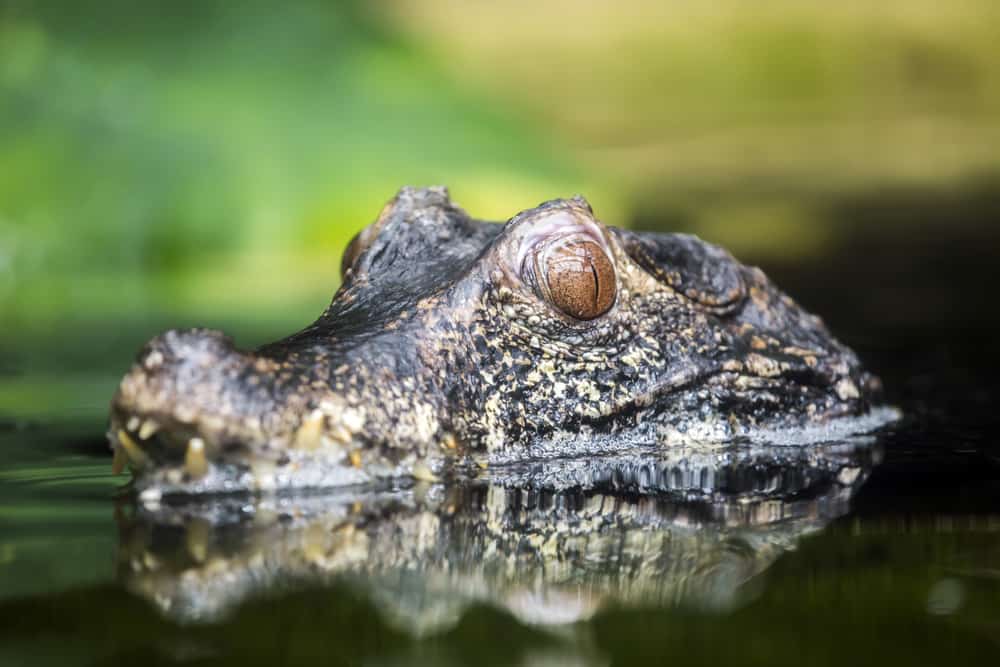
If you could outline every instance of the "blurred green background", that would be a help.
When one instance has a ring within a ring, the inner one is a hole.
[[[476,217],[503,219],[544,199],[583,192],[610,224],[693,231],[767,266],[807,266],[864,238],[934,238],[920,214],[937,201],[953,212],[967,202],[996,201],[1000,173],[1000,5],[990,0],[889,0],[879,3],[778,0],[763,2],[465,2],[457,0],[392,0],[374,3],[191,0],[47,2],[0,0],[0,417],[58,414],[94,417],[103,413],[116,381],[143,340],[168,326],[201,325],[225,328],[244,346],[296,330],[320,312],[337,286],[339,257],[345,244],[403,184],[448,184],[454,198]],[[982,226],[981,215],[941,215],[933,224]]]
[[[210,637],[242,661],[289,662],[273,650],[326,651],[325,660],[408,651],[424,659],[500,661],[561,640],[481,609],[438,643],[407,644],[375,622],[367,600],[318,592],[282,602],[278,626],[271,600],[249,608],[236,623],[195,631],[171,626],[112,585],[117,534],[109,498],[126,478],[112,476],[102,425],[117,382],[143,341],[168,327],[201,325],[225,329],[246,347],[296,331],[320,313],[337,287],[340,253],[402,185],[445,184],[472,216],[502,220],[545,199],[582,192],[607,224],[695,232],[760,266],[861,354],[920,431],[899,438],[848,517],[810,539],[771,570],[758,602],[730,616],[692,616],[661,610],[602,615],[584,645],[636,661],[648,654],[694,663],[842,664],[845,658],[883,664],[987,656],[998,647],[996,413],[999,312],[990,294],[1000,256],[1000,8],[996,0],[882,0],[551,1],[385,0],[374,2],[171,0],[0,0],[0,609],[0,663],[122,662],[164,663]],[[969,577],[970,603],[956,617],[927,616],[927,590],[940,577]],[[538,652],[538,665],[559,658]]]

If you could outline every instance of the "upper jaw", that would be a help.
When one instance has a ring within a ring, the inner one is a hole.
[[[113,472],[121,472],[127,465],[133,471],[136,488],[143,492],[153,489],[159,494],[174,492],[198,492],[233,489],[237,486],[248,486],[247,473],[253,473],[251,462],[260,460],[260,451],[265,441],[263,437],[226,438],[224,421],[210,419],[207,423],[193,414],[187,419],[181,419],[171,410],[144,409],[127,400],[120,390],[113,403],[108,433],[109,442],[114,453]]]
[[[307,346],[295,351],[295,365],[265,352],[241,352],[218,333],[195,330],[165,333],[149,342],[123,379],[112,403],[108,437],[115,454],[115,471],[129,466],[134,471],[134,488],[154,499],[164,495],[322,488],[362,483],[377,479],[410,475],[434,477],[429,467],[438,467],[436,455],[407,441],[385,445],[400,428],[384,414],[388,408],[368,393],[349,388],[369,380],[359,365],[336,365]]]
[[[315,411],[306,415],[292,434],[270,436],[264,433],[241,440],[222,440],[198,423],[181,423],[160,417],[130,413],[117,407],[112,412],[108,435],[114,454],[113,470],[118,473],[128,464],[134,473],[134,487],[144,501],[159,501],[163,496],[239,492],[268,492],[286,489],[340,486],[368,482],[374,471],[361,469],[360,460],[347,443],[331,439],[325,421]]]
[[[155,377],[139,362],[125,377],[112,403],[108,437],[114,453],[113,470],[119,472],[129,465],[134,474],[134,487],[147,497],[158,499],[161,495],[278,490],[282,488],[332,486],[368,481],[369,475],[361,471],[358,434],[363,422],[357,410],[351,411],[340,401],[320,401],[320,408],[310,410],[304,398],[289,395],[280,400],[262,402],[259,395],[240,396],[232,383],[225,386],[226,396],[219,396],[215,406],[203,401],[194,402],[170,373]]]

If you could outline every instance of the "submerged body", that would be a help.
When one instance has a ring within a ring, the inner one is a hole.
[[[349,246],[343,261],[343,282],[326,311],[305,330],[251,352],[238,351],[222,333],[206,330],[169,331],[147,343],[113,399],[110,435],[119,467],[130,462],[140,487],[158,493],[340,485],[404,475],[427,479],[451,470],[506,461],[610,451],[642,445],[668,447],[681,443],[717,443],[762,438],[819,439],[832,429],[858,431],[880,419],[880,383],[821,323],[773,286],[759,269],[743,266],[722,250],[688,235],[635,233],[602,225],[582,198],[547,202],[502,224],[474,220],[450,201],[444,188],[403,189]]]

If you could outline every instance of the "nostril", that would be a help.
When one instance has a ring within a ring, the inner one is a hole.
[[[238,380],[249,368],[248,356],[236,350],[230,338],[218,331],[206,329],[168,330],[152,339],[138,353],[136,362],[122,380],[112,403],[112,443],[118,452],[126,452],[130,461],[138,465],[145,460],[177,463],[188,455],[187,467],[190,474],[204,474],[204,458],[209,448],[233,439],[245,439],[257,433],[246,433],[244,407],[259,404],[259,397],[252,396]]]
[[[139,354],[138,363],[148,371],[156,371],[167,363],[190,362],[206,365],[226,356],[234,351],[232,339],[216,329],[171,329],[149,341]]]
[[[126,416],[152,417],[158,420],[172,418],[185,422],[193,422],[197,416],[199,403],[206,404],[205,396],[218,395],[223,392],[226,378],[238,372],[244,362],[228,337],[218,331],[206,329],[168,330],[153,338],[141,349],[132,368],[122,379],[113,404]]]
[[[141,357],[140,362],[145,369],[149,371],[154,371],[160,368],[164,361],[163,354],[158,350],[153,349],[146,353]]]

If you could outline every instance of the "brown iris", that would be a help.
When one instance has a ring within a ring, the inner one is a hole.
[[[544,256],[542,270],[549,297],[554,305],[565,314],[580,320],[591,320],[607,312],[614,303],[616,294],[615,272],[612,263],[603,249],[595,242],[588,240],[568,242],[550,249]]]

